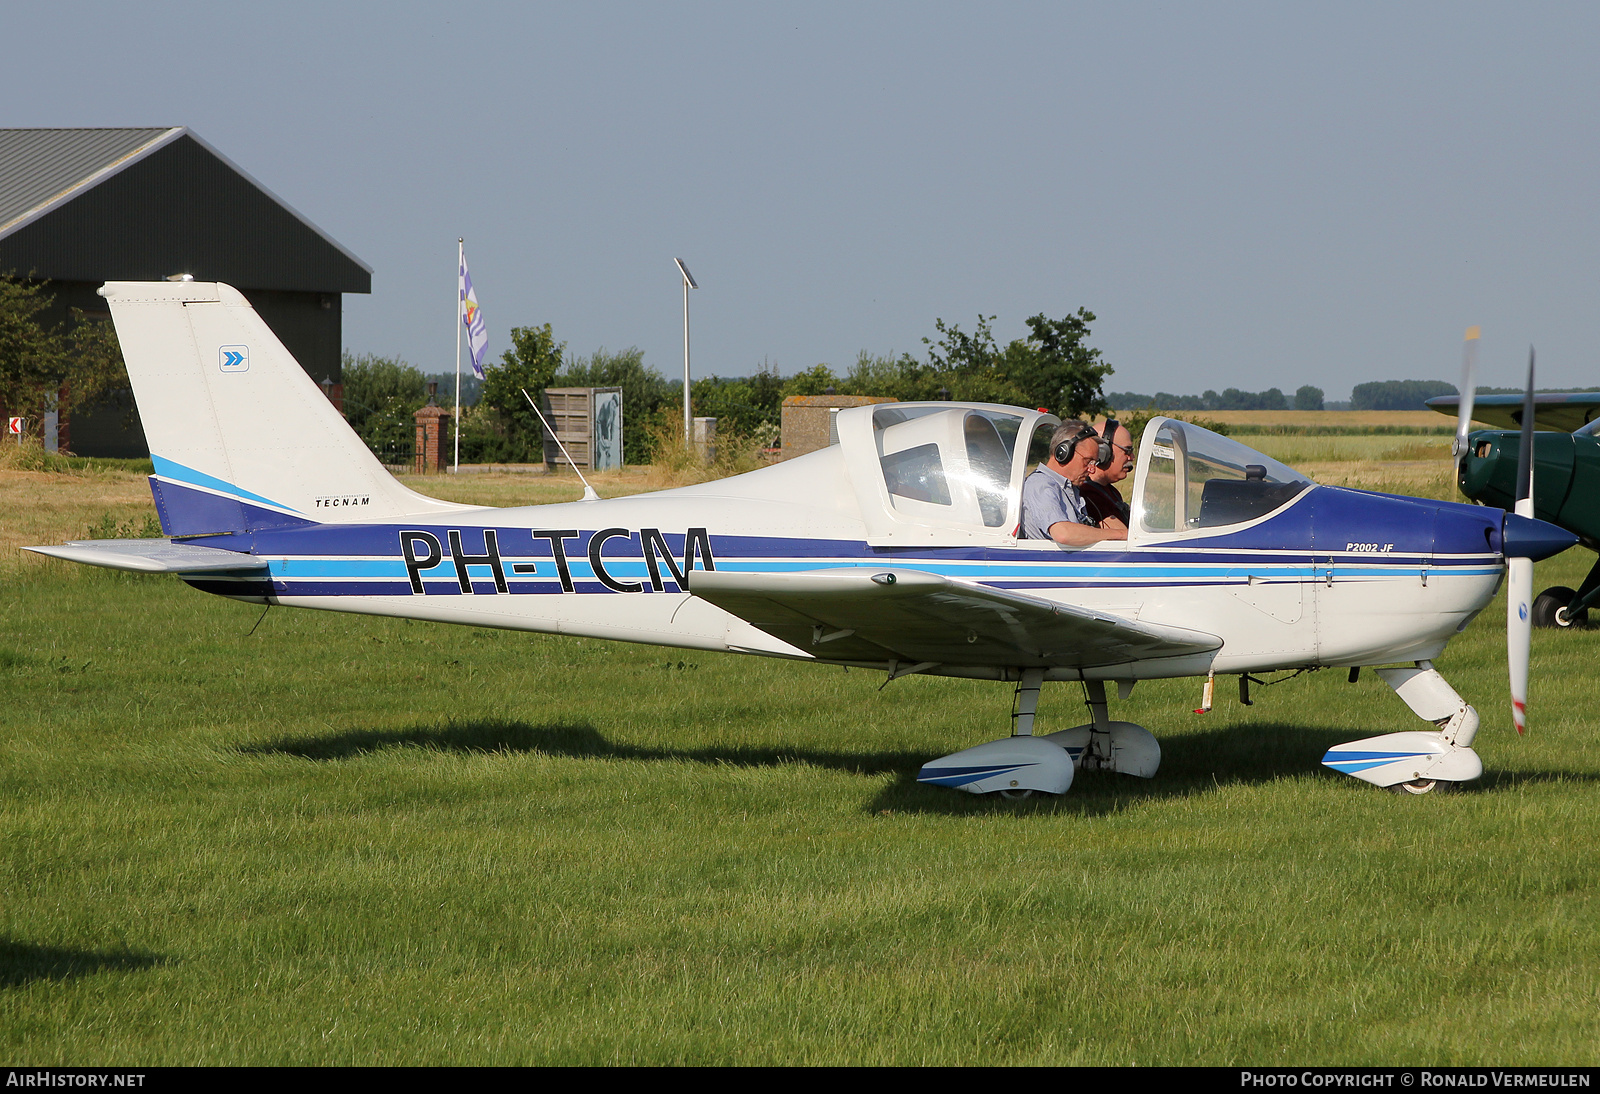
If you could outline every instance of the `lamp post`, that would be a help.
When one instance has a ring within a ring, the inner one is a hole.
[[[683,345],[684,367],[683,402],[685,437],[685,445],[692,445],[694,441],[692,429],[690,376],[690,340],[688,294],[690,289],[697,289],[698,285],[681,259],[674,260],[681,274],[683,283]]]

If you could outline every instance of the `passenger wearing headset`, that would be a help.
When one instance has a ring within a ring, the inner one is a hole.
[[[1091,469],[1090,477],[1081,489],[1086,508],[1091,518],[1103,527],[1120,526],[1125,529],[1129,524],[1130,508],[1114,485],[1127,478],[1135,466],[1131,433],[1115,419],[1107,419],[1101,431],[1104,439],[1109,442],[1113,451],[1109,465],[1104,467],[1097,465]]]
[[[1079,489],[1097,464],[1109,466],[1114,452],[1085,421],[1069,420],[1057,428],[1051,439],[1049,457],[1026,480],[1023,486],[1019,537],[1029,539],[1051,540],[1065,546],[1086,546],[1106,540],[1126,540],[1128,530],[1119,521],[1103,527],[1095,524],[1086,509]]]

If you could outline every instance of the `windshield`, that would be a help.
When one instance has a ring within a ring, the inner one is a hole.
[[[1240,443],[1193,425],[1169,419],[1154,419],[1147,427],[1133,511],[1135,522],[1146,532],[1175,532],[1237,524],[1261,518],[1287,504],[1314,483],[1304,475]]]

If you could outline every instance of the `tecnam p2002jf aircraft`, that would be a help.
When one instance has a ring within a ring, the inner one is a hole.
[[[880,403],[838,413],[838,444],[765,469],[703,485],[614,499],[501,509],[445,503],[414,493],[389,475],[237,291],[219,283],[108,283],[105,288],[154,461],[151,484],[166,540],[89,541],[32,550],[91,565],[176,574],[195,588],[238,600],[761,655],[883,670],[892,678],[917,673],[1015,682],[1012,735],[925,764],[920,781],[980,793],[1065,792],[1079,766],[1153,776],[1161,751],[1146,729],[1107,718],[1106,684],[1152,679],[1325,666],[1374,666],[1427,726],[1335,747],[1323,763],[1375,784],[1423,790],[1482,773],[1471,744],[1479,718],[1429,662],[1493,597],[1508,557],[1543,557],[1574,541],[1561,530],[1496,509],[1327,488],[1232,440],[1171,418],[1148,424],[1137,457],[1129,541],[1076,550],[1016,537],[1023,476],[1059,421],[1047,413],[992,405]],[[1093,722],[1046,736],[1031,734],[1039,689],[1044,680],[1084,682]]]

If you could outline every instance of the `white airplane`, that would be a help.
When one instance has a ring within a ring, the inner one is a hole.
[[[1107,718],[1107,682],[1125,698],[1138,680],[1320,667],[1374,667],[1427,726],[1336,746],[1322,762],[1370,783],[1421,792],[1482,774],[1472,743],[1479,717],[1430,663],[1495,595],[1509,558],[1541,558],[1573,544],[1571,533],[1497,509],[1324,487],[1240,443],[1178,420],[1156,419],[1146,427],[1136,462],[1129,541],[1080,549],[1016,537],[1022,480],[1059,420],[1037,411],[983,404],[895,403],[840,411],[837,445],[725,481],[629,497],[503,509],[446,503],[412,492],[389,475],[237,291],[221,283],[114,283],[104,285],[155,464],[150,482],[166,539],[87,541],[28,549],[85,564],[177,575],[193,587],[237,600],[751,654],[882,670],[892,679],[916,673],[1015,682],[1011,736],[926,763],[919,781],[976,793],[1064,793],[1081,767],[1153,777],[1161,749],[1145,728]],[[1093,721],[1046,736],[1031,733],[1043,681],[1082,681]]]

